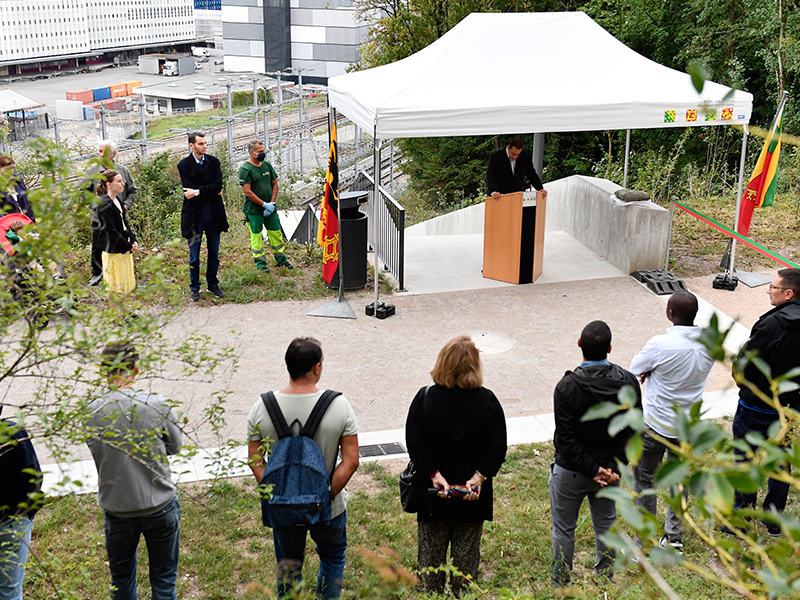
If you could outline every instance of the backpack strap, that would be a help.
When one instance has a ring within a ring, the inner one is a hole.
[[[334,399],[342,394],[341,392],[330,390],[325,390],[313,408],[304,426],[300,432],[300,434],[308,437],[313,438],[320,423],[325,413]]]
[[[261,394],[261,398],[271,419],[279,440],[292,435],[292,433],[278,404],[273,392],[271,391]]]

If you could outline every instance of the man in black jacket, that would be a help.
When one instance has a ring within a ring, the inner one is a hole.
[[[740,352],[741,358],[751,351],[770,366],[772,377],[776,378],[795,368],[800,366],[800,268],[786,268],[778,271],[768,291],[773,309],[761,316],[752,329],[750,337]],[[733,424],[733,436],[735,440],[744,439],[748,432],[755,431],[767,438],[769,426],[779,418],[775,408],[758,397],[753,391],[740,382],[739,401]],[[767,492],[763,505],[764,511],[784,512],[790,484],[769,479]],[[734,365],[734,374],[755,385],[768,399],[773,400],[769,380],[752,362],[748,362],[741,374],[737,371],[739,360]],[[779,394],[778,400],[782,406],[797,410],[800,406],[800,390],[796,389]],[[757,493],[735,492],[735,508],[755,508]],[[776,538],[781,532],[780,526],[775,523],[765,523],[768,533]],[[744,452],[736,450],[741,460],[745,459]]]
[[[491,154],[488,163],[486,178],[488,193],[496,200],[502,195],[525,190],[532,186],[537,190],[543,190],[541,179],[534,169],[531,153],[523,149],[523,141],[518,137],[514,137],[509,142],[507,146]]]
[[[219,261],[220,234],[228,230],[228,223],[222,196],[223,178],[219,159],[207,153],[206,139],[204,133],[196,132],[189,135],[190,154],[179,162],[177,166],[183,188],[184,196],[181,217],[181,235],[188,240],[190,257],[189,261],[191,298],[194,302],[200,299],[199,266],[199,258],[202,235],[205,231],[208,249],[206,276],[209,291],[219,299],[223,296],[217,276]]]
[[[625,446],[633,431],[627,428],[613,437],[608,434],[609,418],[582,422],[581,418],[594,405],[605,402],[618,403],[618,392],[625,386],[631,386],[637,394],[637,405],[641,405],[641,393],[637,379],[630,372],[608,361],[607,355],[611,350],[611,331],[604,321],[593,321],[583,329],[578,344],[582,351],[584,360],[578,368],[565,374],[556,387],[554,394],[555,432],[554,437],[555,459],[548,482],[550,498],[552,525],[552,557],[551,578],[554,585],[563,586],[569,584],[574,554],[575,532],[579,510],[584,498],[588,498],[594,531],[597,560],[595,569],[598,574],[610,578],[616,553],[600,539],[616,521],[616,507],[613,500],[597,497],[596,493],[604,486],[618,484],[619,476],[616,459],[626,463]]]

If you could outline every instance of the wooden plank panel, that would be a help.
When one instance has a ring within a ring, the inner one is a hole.
[[[541,275],[543,267],[543,255],[545,231],[546,203],[546,199],[544,196],[543,191],[539,190],[536,195],[536,215],[534,245],[533,270],[532,279],[533,283]]]
[[[498,200],[488,197],[485,202],[484,248],[483,277],[515,284],[519,283],[520,254],[522,219],[522,192],[502,195]]]

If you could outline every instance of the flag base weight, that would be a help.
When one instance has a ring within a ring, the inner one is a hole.
[[[320,307],[306,314],[309,316],[313,316],[337,318],[356,319],[355,315],[346,299],[343,296],[332,300]]]
[[[382,301],[378,301],[377,310],[375,308],[375,302],[368,304],[365,308],[365,314],[368,316],[374,316],[378,319],[384,319],[395,314],[395,306],[391,304],[386,304]]]

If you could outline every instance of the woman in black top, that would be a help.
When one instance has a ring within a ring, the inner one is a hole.
[[[0,187],[0,216],[8,214],[19,213],[24,214],[35,223],[35,217],[31,204],[27,196],[27,187],[23,178],[20,174],[14,172],[15,163],[12,157],[5,155],[0,155],[0,171],[4,186]]]
[[[480,543],[483,521],[493,519],[492,477],[496,475],[504,461],[507,447],[505,419],[502,407],[493,393],[482,386],[482,369],[478,350],[468,336],[460,336],[448,342],[440,352],[431,375],[435,385],[421,389],[412,402],[406,424],[406,442],[410,457],[420,477],[426,478],[426,487],[437,488],[439,494],[427,495],[420,505],[427,507],[418,513],[418,565],[420,570],[445,565],[448,544],[453,564],[461,573],[476,579],[480,557]],[[421,574],[426,591],[444,592],[445,572]],[[451,577],[451,587],[457,596],[461,593],[465,580]],[[465,486],[470,492],[462,497],[451,486]]]
[[[98,183],[97,192],[102,198],[98,210],[98,218],[100,225],[100,245],[102,249],[103,277],[109,292],[124,294],[135,288],[132,253],[138,250],[136,237],[131,228],[128,219],[128,209],[116,198],[124,188],[125,183],[118,171],[108,170],[103,173],[103,180]]]

